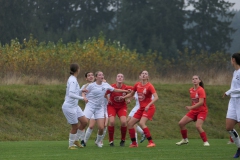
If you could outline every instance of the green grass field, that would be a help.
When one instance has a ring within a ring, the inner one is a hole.
[[[227,139],[210,139],[209,141],[211,145],[210,147],[203,147],[201,139],[190,139],[189,144],[180,146],[176,146],[175,143],[180,139],[165,140],[159,139],[154,142],[158,145],[154,148],[146,148],[147,143],[146,141],[140,144],[138,148],[129,148],[128,145],[130,141],[125,142],[127,143],[125,147],[120,147],[117,142],[113,148],[109,146],[105,139],[103,148],[99,148],[93,144],[93,140],[89,141],[86,148],[80,148],[76,150],[67,150],[68,142],[66,141],[30,141],[8,142],[0,142],[0,159],[3,160],[69,160],[118,160],[122,159],[123,160],[165,160],[192,160],[190,159],[198,160],[231,159],[235,153],[237,145],[233,144],[227,145]]]

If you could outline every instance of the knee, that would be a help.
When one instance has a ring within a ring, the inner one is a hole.
[[[146,124],[145,123],[140,121],[139,124],[141,128],[145,128]]]
[[[183,122],[179,121],[178,124],[180,128],[185,126],[185,124]]]
[[[121,126],[126,127],[127,126],[127,122],[126,121],[122,121],[121,124]]]

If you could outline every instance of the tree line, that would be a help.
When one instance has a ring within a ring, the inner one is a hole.
[[[102,1],[96,0],[39,0],[7,0],[9,1],[0,0],[0,41],[2,46],[8,43],[13,39],[17,38],[21,42],[32,33],[39,41],[47,41],[58,42],[61,38],[64,43],[87,40],[90,37],[98,36],[101,31],[108,39],[119,41],[131,50],[135,50],[139,53],[146,54],[150,51],[156,52],[166,59],[179,58],[178,52],[182,51],[186,48],[193,50],[200,54],[202,50],[209,53],[224,52],[230,47],[232,40],[231,36],[236,30],[230,25],[236,12],[229,11],[234,4],[223,0],[135,0],[131,1],[125,0],[106,0]]]

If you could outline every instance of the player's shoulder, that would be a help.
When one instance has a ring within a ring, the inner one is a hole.
[[[73,76],[72,75],[68,78],[68,82],[72,83],[70,82],[74,83],[77,82],[77,79]]]

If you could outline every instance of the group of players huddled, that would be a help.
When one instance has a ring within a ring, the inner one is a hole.
[[[156,109],[154,104],[158,99],[158,95],[153,85],[149,81],[149,74],[145,69],[139,73],[139,81],[133,86],[131,86],[124,84],[124,76],[122,73],[118,73],[116,77],[116,83],[111,85],[106,82],[103,72],[98,71],[94,74],[93,72],[86,72],[85,76],[87,83],[80,88],[77,79],[81,69],[77,63],[70,64],[70,76],[67,82],[65,100],[62,106],[63,112],[69,124],[71,124],[71,128],[69,136],[69,149],[75,149],[85,147],[94,127],[97,122],[98,130],[95,143],[98,147],[103,147],[103,140],[108,129],[109,141],[109,146],[114,146],[115,119],[116,115],[119,117],[121,134],[120,146],[125,146],[127,129],[131,140],[129,147],[131,148],[138,147],[137,134],[137,130],[141,135],[140,143],[147,139],[148,143],[147,147],[155,147],[156,145],[153,141],[150,131],[146,124],[149,119],[151,121]],[[188,144],[188,141],[186,125],[192,121],[196,122],[196,128],[198,131],[203,142],[203,146],[210,146],[205,131],[201,128],[208,114],[208,108],[206,104],[206,94],[204,88],[203,82],[198,75],[193,75],[192,80],[193,86],[189,90],[190,97],[192,101],[191,105],[185,107],[188,112],[179,122],[180,131],[183,139],[175,144],[178,145]],[[226,95],[231,97],[226,118],[226,128],[238,148],[237,153],[233,156],[237,159],[240,155],[240,142],[239,137],[234,127],[236,123],[240,122],[240,53],[234,53],[231,58],[231,63],[235,69],[230,90],[224,93],[224,98]],[[127,117],[127,104],[134,100],[136,104],[135,106]],[[78,102],[80,100],[84,100],[86,105],[85,106],[84,111],[79,107]],[[88,129],[86,128],[89,123]]]

